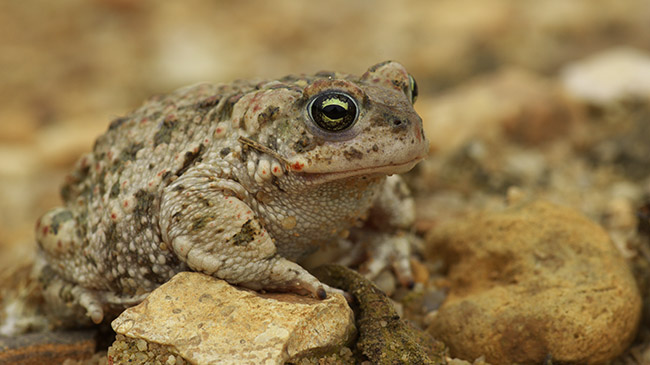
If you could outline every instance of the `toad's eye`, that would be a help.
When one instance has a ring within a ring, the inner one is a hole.
[[[344,130],[353,125],[357,118],[358,114],[358,110],[357,105],[353,98],[340,92],[330,92],[323,93],[312,100],[309,106],[309,114],[312,120],[321,128],[330,132],[336,132]]]
[[[413,105],[417,99],[418,95],[418,87],[416,82],[414,78],[410,75],[409,76],[409,85],[410,83],[411,100]]]

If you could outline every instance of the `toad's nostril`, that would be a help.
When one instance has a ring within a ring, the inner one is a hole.
[[[391,125],[393,128],[401,130],[408,125],[408,120],[400,119],[392,119],[391,121]]]

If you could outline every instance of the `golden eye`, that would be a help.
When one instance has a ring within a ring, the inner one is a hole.
[[[418,95],[418,87],[416,82],[414,78],[409,74],[409,80],[411,95],[411,99],[413,105],[417,99]]]
[[[312,120],[321,128],[327,131],[336,132],[344,130],[353,125],[357,118],[357,103],[349,96],[339,92],[333,92],[329,91],[321,94],[312,100],[309,107],[309,113]]]

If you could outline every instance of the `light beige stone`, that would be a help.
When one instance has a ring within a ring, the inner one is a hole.
[[[356,331],[352,312],[343,296],[335,294],[322,301],[306,297],[287,294],[261,294],[248,290],[236,288],[221,280],[198,273],[184,272],[176,275],[170,281],[154,291],[139,305],[128,309],[112,322],[113,329],[119,334],[168,346],[171,351],[194,363],[245,364],[280,364],[290,359],[337,350],[351,339]]]
[[[562,71],[562,81],[567,91],[573,96],[578,99],[596,104],[608,104],[628,98],[650,98],[650,53],[630,47],[617,47],[593,55],[585,59],[567,65]]]
[[[434,229],[428,238],[428,254],[442,258],[448,266],[449,295],[431,320],[428,330],[436,338],[448,345],[453,356],[469,360],[485,355],[487,361],[498,364],[514,363],[525,364],[540,364],[550,354],[554,362],[588,364],[605,363],[621,353],[632,341],[640,319],[641,299],[635,282],[626,264],[603,229],[574,210],[543,202],[533,202],[512,207],[498,213],[480,213],[458,222]]]

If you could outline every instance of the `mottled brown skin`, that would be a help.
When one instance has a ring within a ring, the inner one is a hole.
[[[399,63],[387,62],[372,66],[362,77],[336,73],[320,73],[313,76],[289,76],[273,81],[239,81],[226,85],[201,84],[151,99],[132,113],[111,123],[107,132],[98,138],[92,152],[81,158],[61,189],[65,205],[44,214],[35,226],[40,255],[38,268],[51,311],[64,322],[84,322],[84,314],[96,322],[142,300],[152,290],[182,270],[196,270],[252,289],[290,291],[324,297],[327,291],[337,291],[321,283],[295,262],[323,246],[354,240],[369,246],[376,260],[369,265],[371,273],[382,269],[389,260],[403,280],[409,280],[408,239],[414,216],[413,201],[398,176],[385,176],[407,171],[426,155],[428,147],[420,119],[411,106],[416,96],[414,81]]]

